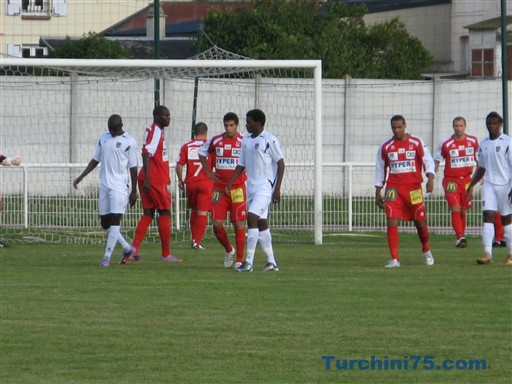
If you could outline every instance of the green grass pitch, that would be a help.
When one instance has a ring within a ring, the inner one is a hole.
[[[186,260],[179,265],[159,262],[159,245],[144,244],[141,252],[145,262],[118,265],[119,247],[109,269],[97,267],[104,250],[102,246],[42,244],[34,245],[17,244],[0,250],[1,303],[0,334],[0,379],[1,383],[288,383],[509,383],[512,376],[512,267],[501,264],[506,253],[504,249],[495,250],[495,264],[486,266],[477,266],[475,260],[481,253],[480,238],[470,237],[468,249],[455,249],[452,237],[431,235],[431,246],[437,265],[424,267],[417,236],[401,233],[401,269],[384,269],[388,256],[385,234],[337,234],[336,243],[317,246],[306,244],[276,244],[275,249],[281,272],[263,274],[264,257],[258,248],[254,273],[241,273],[223,269],[223,251],[215,241],[207,241],[205,251],[191,251],[187,242],[173,244],[173,251]],[[432,356],[436,365],[446,360],[485,360],[488,369],[424,369],[423,364],[409,369],[327,369],[323,356],[334,356],[338,360],[402,359],[406,356]]]

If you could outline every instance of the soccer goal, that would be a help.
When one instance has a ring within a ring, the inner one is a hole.
[[[266,128],[279,138],[287,166],[282,188],[283,199],[281,204],[272,207],[270,219],[278,240],[322,242],[322,171],[321,62],[316,60],[284,61],[246,59],[217,49],[190,60],[101,60],[0,58],[1,150],[6,153],[21,155],[24,161],[21,167],[0,167],[1,192],[5,207],[0,214],[3,232],[23,228],[33,230],[35,235],[47,238],[87,242],[97,234],[103,240],[97,214],[98,174],[92,173],[82,182],[78,191],[72,188],[72,182],[90,160],[98,137],[105,130],[108,117],[115,112],[122,116],[125,129],[141,143],[144,128],[152,122],[152,112],[156,100],[170,108],[172,120],[165,136],[173,166],[181,145],[190,139],[193,125],[201,120],[209,126],[209,136],[223,132],[222,118],[226,112],[236,112],[240,119],[240,132],[245,133],[245,113],[252,108],[261,108],[267,115]],[[174,234],[185,239],[186,206],[184,198],[176,187],[173,167],[171,167]],[[135,209],[129,209],[123,221],[123,229],[133,230],[142,211],[138,204]]]

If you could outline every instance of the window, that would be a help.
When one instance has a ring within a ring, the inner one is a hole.
[[[22,57],[27,58],[43,58],[48,56],[48,51],[47,47],[23,47],[22,50]]]
[[[6,6],[7,15],[16,16],[16,15],[29,16],[50,16],[50,12],[54,16],[66,16],[67,12],[67,0],[7,0],[7,8]]]
[[[471,75],[474,77],[495,77],[494,68],[494,49],[473,49],[471,52]]]

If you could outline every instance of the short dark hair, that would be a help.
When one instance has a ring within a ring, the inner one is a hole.
[[[405,118],[401,115],[396,115],[392,116],[392,117],[390,121],[392,123],[394,121],[403,121],[401,122],[406,123]]]
[[[253,109],[249,111],[248,111],[246,115],[246,117],[248,117],[252,118],[253,121],[261,123],[262,126],[264,126],[266,121],[266,117],[264,112],[262,110],[258,109]]]
[[[108,125],[109,129],[113,129],[119,127],[123,125],[121,116],[117,114],[113,114],[109,117],[108,121]]]
[[[503,119],[501,115],[497,112],[493,111],[489,113],[486,118],[486,122],[491,119],[494,118],[499,119],[497,120],[501,123],[503,123]]]
[[[195,136],[205,134],[208,130],[208,126],[203,122],[198,122],[194,127],[193,132]]]
[[[165,114],[163,113],[170,110],[165,106],[163,105],[158,105],[160,106],[156,106],[153,111],[153,117],[154,117]]]
[[[230,121],[235,121],[236,124],[239,124],[239,119],[236,113],[232,112],[229,112],[225,114],[223,118],[223,122]]]
[[[454,118],[452,122],[452,126],[454,125],[456,121],[463,121],[466,126],[467,124],[466,120],[465,118],[461,116],[458,116]]]

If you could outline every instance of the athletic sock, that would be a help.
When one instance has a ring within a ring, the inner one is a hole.
[[[134,240],[132,245],[136,250],[137,253],[142,242],[147,232],[148,228],[151,223],[154,217],[146,215],[143,215],[140,219],[138,223],[135,231]]]
[[[496,217],[494,224],[495,233],[494,238],[495,241],[499,241],[504,240],[505,232],[504,226],[503,226],[501,218],[497,212]]]
[[[454,231],[456,235],[456,238],[459,239],[464,236],[463,226],[461,212],[451,212],[451,216],[452,226]]]
[[[226,253],[227,252],[231,252],[233,248],[230,243],[227,234],[226,229],[223,227],[219,228],[221,229],[214,230],[214,233],[220,244],[224,247]]]
[[[110,259],[117,243],[120,227],[118,226],[111,226],[107,231],[108,235],[106,247],[104,256],[109,258]]]
[[[236,262],[243,262],[246,240],[245,232],[245,228],[240,228],[242,229],[235,230],[235,234],[236,254]]]
[[[492,245],[495,231],[494,230],[494,223],[490,223],[484,222],[482,230],[482,243],[484,248],[484,252],[488,254],[491,258],[492,256]]]
[[[196,222],[196,233],[194,239],[196,240],[197,244],[201,244],[205,233],[206,232],[207,220],[207,216],[205,215],[197,215]]]
[[[161,242],[162,256],[165,257],[169,256],[171,254],[170,249],[170,238],[171,234],[170,221],[170,215],[159,215],[158,226],[158,230]]]
[[[393,260],[394,259],[399,260],[398,253],[399,242],[399,238],[398,227],[388,227],[387,230],[387,237],[390,254]]]
[[[507,254],[509,258],[512,257],[512,224],[510,224],[505,226],[504,227],[504,238],[506,242],[507,246]]]
[[[264,253],[267,258],[267,262],[272,264],[277,265],[275,259],[272,243],[272,238],[271,234],[270,229],[265,229],[267,230],[261,231],[259,233],[259,237],[258,241],[262,247]]]
[[[247,235],[246,248],[247,248],[246,253],[246,261],[251,264],[254,264],[254,260],[256,248],[259,236],[259,230],[256,228],[251,228],[247,230],[248,237]]]
[[[422,245],[422,252],[427,252],[430,250],[429,241],[429,232],[428,227],[426,224],[425,226],[418,229],[417,228],[418,235]]]
[[[197,217],[198,219],[197,211],[193,210],[190,212],[189,223],[191,233],[192,241],[198,244],[200,243],[197,232]]]

